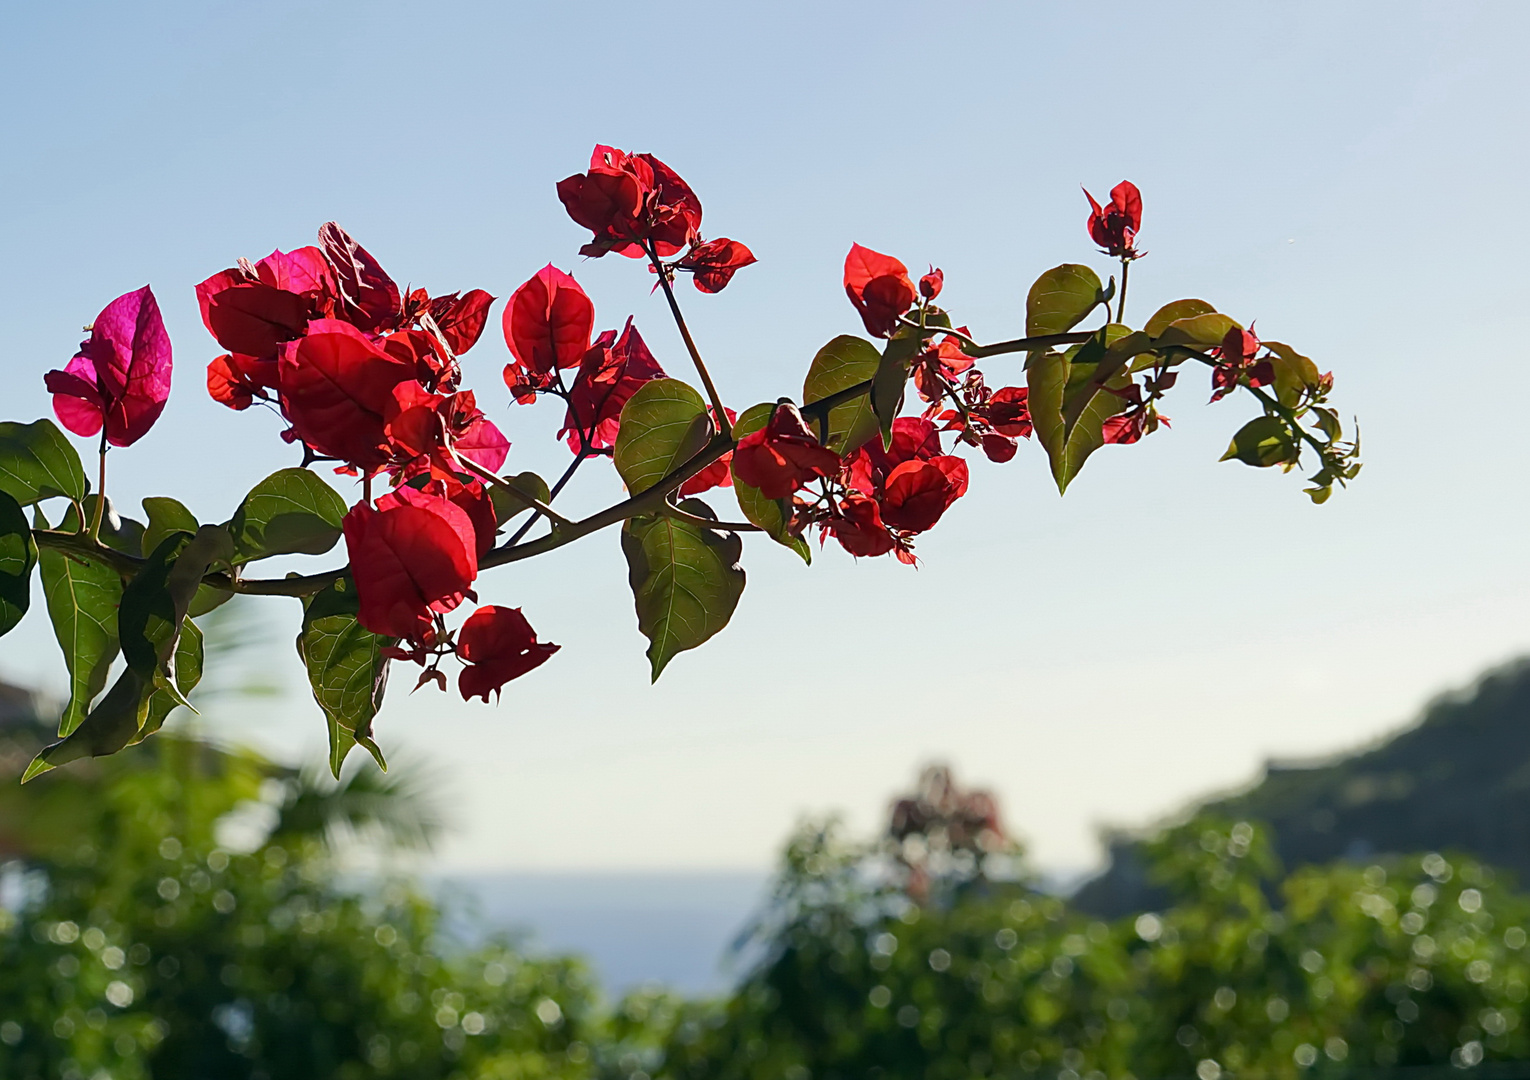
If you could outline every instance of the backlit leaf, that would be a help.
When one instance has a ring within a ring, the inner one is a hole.
[[[615,465],[631,493],[637,494],[652,486],[690,458],[705,445],[712,431],[703,398],[695,389],[680,381],[668,378],[651,380],[640,387],[622,409],[620,426],[614,451]]]
[[[840,335],[819,349],[812,362],[803,387],[803,404],[809,404],[875,378],[882,361],[882,355],[870,341],[851,335]],[[820,441],[841,457],[862,445],[878,430],[877,419],[872,409],[869,390],[867,394],[842,403],[830,410],[826,431]]]
[[[811,564],[811,548],[802,537],[793,535],[787,530],[791,517],[791,502],[790,498],[770,499],[756,488],[740,480],[735,472],[733,476],[733,488],[741,510],[748,521],[758,526],[775,541],[792,549],[807,563]],[[741,414],[734,425],[734,434],[740,439],[761,429],[767,424],[775,409],[773,403],[762,403],[751,407]]]
[[[1067,332],[1087,316],[1103,299],[1102,287],[1096,272],[1081,264],[1064,264],[1045,271],[1035,282],[1028,293],[1026,307],[1026,332],[1029,337]]]
[[[1158,310],[1148,321],[1143,329],[1150,336],[1156,338],[1173,322],[1215,312],[1215,307],[1204,300],[1189,298],[1170,302]]]
[[[345,502],[336,491],[310,470],[299,468],[286,468],[266,477],[247,494],[228,525],[235,542],[234,562],[242,563],[282,554],[323,554],[335,546],[341,536],[341,524],[347,509]]]
[[[83,499],[88,486],[78,453],[51,420],[41,419],[31,424],[12,422],[0,423],[0,488],[23,506],[51,497],[64,497],[76,500]]]
[[[381,652],[397,640],[368,632],[357,620],[358,601],[354,582],[347,575],[307,600],[297,649],[306,667],[314,697],[324,714],[328,725],[331,770],[337,779],[349,749],[359,744],[370,752],[381,768],[387,769],[383,756],[371,736],[371,726],[383,700],[390,662]]]

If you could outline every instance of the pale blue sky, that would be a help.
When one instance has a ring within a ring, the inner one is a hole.
[[[1058,261],[1093,261],[1080,182],[1101,195],[1124,176],[1141,186],[1146,210],[1129,318],[1183,295],[1203,296],[1337,372],[1336,402],[1363,422],[1366,473],[1325,507],[1309,506],[1296,479],[1215,461],[1251,407],[1240,399],[1207,408],[1202,377],[1190,372],[1168,406],[1174,430],[1098,455],[1062,501],[1033,445],[1002,469],[975,462],[972,492],[921,545],[921,570],[826,551],[810,570],[766,541],[746,544],[749,585],[732,627],[650,687],[614,532],[484,578],[483,599],[518,606],[564,651],[491,708],[397,685],[378,727],[383,745],[439,765],[463,830],[444,855],[449,866],[762,866],[799,812],[840,806],[866,828],[923,759],[939,755],[1000,793],[1008,818],[1048,866],[1087,864],[1097,823],[1142,821],[1201,791],[1246,780],[1265,756],[1317,754],[1371,737],[1408,717],[1426,695],[1530,646],[1521,321],[1530,218],[1522,211],[1530,82],[1521,55],[1530,9],[1521,4],[1032,4],[603,4],[199,3],[10,5],[0,16],[0,288],[8,313],[0,354],[8,419],[50,414],[41,373],[68,360],[83,325],[114,295],[152,282],[176,345],[175,393],[157,429],[113,462],[113,496],[176,495],[207,520],[225,517],[255,480],[295,460],[270,415],[229,413],[205,397],[202,370],[217,349],[198,321],[192,286],[236,258],[309,243],[321,221],[339,219],[400,279],[438,291],[481,286],[502,297],[549,259],[581,278],[607,327],[633,313],[662,363],[684,376],[684,354],[645,273],[625,259],[584,262],[552,184],[582,167],[595,141],[657,153],[691,182],[706,206],[705,232],[745,240],[761,259],[720,296],[683,295],[730,405],[794,393],[816,346],[859,325],[838,284],[852,240],[946,271],[948,307],[983,338],[1018,334],[1029,281]],[[496,306],[489,335],[465,360],[469,384],[513,441],[511,466],[555,473],[565,461],[551,411],[508,407]],[[289,647],[296,602],[267,603],[280,640],[270,659],[296,689],[285,705],[220,725],[265,747],[317,753],[323,734]],[[59,686],[63,669],[40,613],[0,643],[0,676]],[[593,509],[620,491],[600,465],[569,492],[571,506]]]

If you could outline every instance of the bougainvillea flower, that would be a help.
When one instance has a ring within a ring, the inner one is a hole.
[[[1145,426],[1145,413],[1140,410],[1132,410],[1105,419],[1102,424],[1102,434],[1104,443],[1125,445],[1135,443],[1143,437]]]
[[[834,475],[842,464],[838,456],[818,442],[797,407],[789,403],[780,403],[766,426],[742,439],[734,452],[733,469],[738,479],[758,489],[768,498],[786,498],[812,478]]]
[[[1086,189],[1084,193],[1091,206],[1091,214],[1088,220],[1089,236],[1109,255],[1124,258],[1136,258],[1139,254],[1134,247],[1136,233],[1140,230],[1142,205],[1140,193],[1135,185],[1128,181],[1122,181],[1111,190],[1111,202],[1103,208]]]
[[[376,342],[389,356],[413,366],[415,378],[427,389],[433,392],[448,394],[454,391],[460,378],[460,366],[436,335],[423,330],[407,329],[392,333]]]
[[[208,278],[195,287],[204,326],[227,351],[260,360],[274,360],[278,346],[301,335],[309,319],[332,315],[336,292],[335,278],[322,251],[314,246],[283,253],[279,249],[253,265],[246,261]]]
[[[896,541],[882,521],[877,502],[868,496],[852,492],[839,506],[841,516],[830,520],[825,527],[847,552],[858,557],[873,557],[885,554],[896,547]]]
[[[847,487],[874,497],[880,496],[888,475],[903,462],[929,460],[942,454],[939,433],[931,420],[923,417],[901,417],[893,420],[891,444],[884,449],[880,439],[872,439],[861,447],[848,461],[846,469]]]
[[[629,317],[619,338],[614,330],[605,330],[585,354],[569,391],[568,404],[563,426],[558,433],[575,453],[579,452],[584,440],[590,449],[609,449],[615,446],[622,409],[638,388],[650,380],[664,377],[664,372],[649,350]]]
[[[47,372],[44,383],[53,397],[54,411],[65,428],[78,435],[91,437],[104,429],[108,443],[126,447],[141,438],[161,415],[170,389],[172,370],[171,345],[156,301],[148,285],[111,301],[94,320],[90,335],[64,369]]]
[[[981,436],[980,443],[984,454],[992,461],[1000,464],[1008,462],[1016,455],[1018,448],[1018,440],[1013,437],[991,432]]]
[[[403,309],[402,296],[396,283],[382,268],[376,259],[335,222],[328,222],[319,229],[320,244],[333,271],[340,301],[338,315],[364,332],[373,333],[388,331],[399,326]]]
[[[920,279],[918,287],[920,295],[925,299],[931,301],[937,298],[943,287],[943,270],[931,267],[930,271]]]
[[[929,402],[938,402],[945,394],[947,385],[953,383],[964,373],[973,367],[974,360],[962,352],[959,339],[947,334],[939,343],[930,342],[916,358],[911,370],[911,376],[922,399]],[[961,332],[966,333],[968,328],[962,326]]]
[[[995,392],[983,408],[983,417],[999,435],[1015,437],[1030,437],[1033,427],[1028,407],[1028,387],[1005,387]]]
[[[1251,329],[1247,330],[1234,326],[1227,331],[1219,348],[1214,351],[1219,361],[1212,371],[1213,392],[1210,401],[1215,403],[1238,387],[1240,376],[1246,377],[1249,387],[1265,386],[1274,381],[1274,367],[1268,360],[1255,362],[1255,357],[1261,346],[1261,342]]]
[[[589,172],[568,177],[557,185],[558,196],[573,220],[594,233],[592,241],[581,248],[581,254],[598,258],[610,250],[631,257],[644,257],[646,244],[652,244],[658,256],[667,257],[684,249],[698,237],[702,214],[699,200],[687,184],[663,162],[649,154],[630,155],[609,146],[597,145],[592,154]]]
[[[390,355],[350,324],[340,320],[313,320],[304,337],[283,347],[278,367],[282,409],[297,437],[317,452],[369,470],[382,466],[388,459],[383,418],[394,405],[393,387],[415,379],[415,366]]]
[[[862,318],[868,333],[878,337],[888,337],[898,325],[898,319],[916,303],[917,295],[906,268],[900,261],[854,243],[847,257],[844,270],[844,285],[848,296]]]
[[[464,600],[477,573],[477,539],[469,515],[445,496],[404,486],[378,499],[376,508],[360,502],[343,519],[343,529],[359,603],[358,621],[372,633],[401,638],[417,638],[430,629],[430,613],[450,611]]]
[[[691,272],[696,288],[705,293],[716,293],[724,289],[738,269],[758,261],[747,246],[739,242],[723,238],[696,245],[680,260],[675,264],[677,269]]]
[[[432,394],[416,381],[398,383],[392,390],[392,402],[384,411],[384,435],[392,452],[393,468],[401,472],[411,473],[423,468],[438,476],[449,477],[468,471],[458,458],[465,458],[492,472],[498,472],[508,454],[509,442],[478,408],[471,390],[449,395]]]
[[[514,359],[504,370],[505,382],[519,402],[528,403],[535,398],[535,390],[551,386],[553,370],[579,366],[589,348],[594,322],[594,305],[572,276],[549,264],[515,291],[505,309],[502,318],[504,336]]]
[[[207,369],[207,385],[210,396],[215,400],[237,411],[248,408],[256,398],[269,400],[266,390],[276,386],[278,364],[275,360],[260,360],[224,353],[210,362]]]
[[[460,296],[455,292],[429,300],[429,313],[454,354],[460,355],[470,350],[478,341],[486,324],[489,309],[495,298],[484,290],[474,289]]]
[[[538,642],[536,633],[518,609],[487,605],[479,608],[463,625],[457,635],[457,656],[468,664],[459,674],[459,689],[465,701],[479,695],[486,704],[491,690],[497,698],[504,684],[537,668],[561,648],[558,644]]]
[[[909,532],[920,532],[931,528],[956,499],[965,494],[968,486],[968,467],[960,457],[941,455],[925,460],[908,460],[897,465],[887,476],[879,503],[883,522],[889,527]]]

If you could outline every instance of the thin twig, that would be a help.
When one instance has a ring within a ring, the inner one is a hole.
[[[570,526],[571,521],[540,500],[521,491],[493,472],[464,456],[458,454],[458,458],[473,474],[499,488],[528,507],[560,526]]]
[[[710,399],[720,434],[731,438],[731,426],[719,393],[688,329],[675,296],[667,273],[652,242],[646,240],[644,247],[649,256],[682,337]]]

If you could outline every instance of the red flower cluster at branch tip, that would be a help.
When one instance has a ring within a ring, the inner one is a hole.
[[[966,492],[969,472],[963,459],[943,453],[936,426],[926,418],[905,417],[894,420],[891,445],[885,449],[877,438],[870,441],[847,463],[847,487],[877,501],[882,522],[889,528],[910,534],[931,529],[954,501]]]
[[[737,241],[722,238],[695,245],[674,265],[675,269],[692,273],[696,289],[706,293],[719,293],[731,280],[738,269],[758,262],[749,248]]]
[[[549,264],[516,290],[503,313],[504,336],[514,359],[504,369],[504,381],[521,404],[533,401],[536,391],[550,388],[554,383],[556,370],[580,366],[589,347],[594,324],[594,304],[572,276]]]
[[[491,690],[498,699],[501,686],[539,666],[561,648],[555,644],[538,642],[536,633],[519,609],[487,605],[474,612],[458,631],[456,649],[458,657],[467,663],[459,675],[459,690],[464,700],[479,696],[487,703]]]
[[[785,401],[777,406],[766,426],[740,440],[734,453],[733,469],[738,479],[758,489],[768,498],[776,499],[788,497],[812,478],[836,475],[841,463],[837,454],[820,444],[795,405]]]
[[[664,376],[664,372],[649,350],[629,317],[620,337],[614,330],[604,331],[586,351],[567,396],[567,409],[563,426],[557,436],[567,438],[568,445],[577,454],[583,446],[595,450],[608,450],[615,446],[623,406],[644,383]]]
[[[848,296],[860,315],[868,333],[878,337],[889,337],[898,325],[898,319],[914,305],[918,295],[905,267],[899,260],[853,243],[844,267],[844,286]]]
[[[1253,331],[1232,327],[1227,331],[1219,348],[1212,351],[1219,361],[1212,371],[1213,392],[1210,401],[1215,403],[1237,388],[1241,377],[1252,387],[1266,386],[1274,381],[1274,367],[1268,360],[1256,361],[1255,357],[1262,345]]]
[[[157,303],[149,286],[114,299],[96,318],[85,341],[64,369],[47,372],[44,383],[53,397],[54,410],[63,426],[78,435],[91,436],[103,431],[106,441],[121,448],[133,444],[147,432],[162,412],[170,389],[172,370],[172,350]]]
[[[1130,260],[1139,257],[1141,253],[1135,250],[1135,238],[1141,224],[1142,204],[1140,193],[1136,186],[1128,181],[1122,181],[1111,190],[1111,202],[1103,208],[1085,188],[1084,192],[1091,206],[1091,214],[1088,220],[1089,236],[1109,255]]]
[[[319,319],[310,323],[304,336],[282,346],[278,368],[281,407],[298,439],[322,455],[342,460],[369,472],[382,467],[389,459],[388,441],[384,429],[384,417],[394,403],[394,387],[415,380],[415,365],[392,355],[351,324],[337,319]]]
[[[943,271],[937,268],[931,267],[930,271],[919,280],[919,295],[928,301],[933,301],[938,297],[943,287]]]
[[[608,146],[596,145],[587,173],[573,175],[557,184],[557,194],[573,221],[593,232],[593,240],[580,249],[581,254],[597,258],[609,251],[635,258],[646,257],[649,244],[660,258],[671,256],[686,248],[698,237],[702,215],[701,203],[689,186],[675,172],[651,154],[632,155]]]

